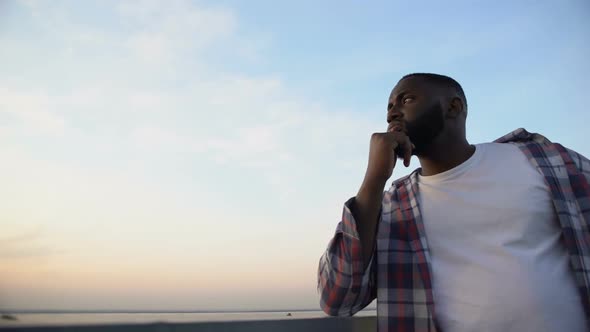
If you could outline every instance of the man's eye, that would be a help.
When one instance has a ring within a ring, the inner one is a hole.
[[[404,98],[403,98],[402,102],[404,103],[402,104],[407,104],[407,103],[415,101],[414,100],[414,98],[412,97],[406,97]]]

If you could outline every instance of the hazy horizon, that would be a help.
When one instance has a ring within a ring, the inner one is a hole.
[[[388,94],[399,78],[413,71],[447,74],[462,83],[470,106],[466,132],[471,143],[488,142],[522,126],[590,157],[585,125],[590,122],[586,92],[590,81],[589,2],[581,0],[530,3],[453,1],[412,3],[396,1],[352,2],[202,1],[58,1],[10,0],[0,2],[0,221],[0,308],[56,308],[160,310],[260,310],[276,308],[319,308],[316,278],[318,261],[339,222],[343,203],[356,193],[365,173],[370,133],[384,130]],[[408,169],[398,165],[391,180],[419,167],[415,157]]]
[[[49,309],[26,309],[4,308],[0,308],[0,313],[68,313],[79,313],[83,314],[88,313],[88,314],[97,313],[216,313],[257,312],[300,312],[321,311],[321,308],[299,309],[286,308],[280,309],[254,310],[243,309],[243,310],[222,309],[218,310],[172,310],[168,309],[160,310],[126,310],[122,309],[118,310],[107,309],[101,310],[92,310],[74,309],[70,310],[64,309],[65,310]],[[367,307],[362,311],[372,311],[377,309],[373,306],[371,307]]]

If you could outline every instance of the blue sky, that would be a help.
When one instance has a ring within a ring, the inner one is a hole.
[[[452,76],[463,85],[469,103],[468,138],[473,143],[487,142],[521,126],[590,156],[584,129],[590,118],[585,108],[590,74],[589,20],[590,6],[587,1],[504,1],[334,2],[219,1],[5,1],[0,4],[0,161],[0,219],[5,227],[0,238],[0,307],[71,309],[252,309],[317,307],[315,284],[317,261],[336,227],[344,200],[355,194],[365,172],[370,133],[384,130],[387,95],[400,77],[410,72],[434,72]],[[397,167],[393,177],[404,175],[419,165],[414,159],[410,168]]]

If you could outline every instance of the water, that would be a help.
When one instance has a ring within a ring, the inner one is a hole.
[[[127,323],[154,323],[159,322],[176,323],[199,322],[234,321],[267,320],[297,319],[308,318],[316,318],[329,317],[321,311],[285,311],[283,312],[224,312],[202,313],[31,313],[13,314],[18,320],[14,321],[10,320],[0,320],[0,327],[31,326],[57,326],[80,325],[105,325]],[[368,309],[358,313],[354,316],[375,316],[377,311]],[[291,312],[291,316],[286,315]]]

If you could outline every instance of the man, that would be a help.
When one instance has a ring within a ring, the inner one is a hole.
[[[370,144],[369,161],[364,180],[356,196],[345,202],[342,220],[319,264],[318,281],[322,309],[332,316],[352,316],[377,298],[377,324],[380,331],[587,331],[590,312],[590,162],[579,154],[541,136],[519,129],[491,143],[470,145],[465,134],[467,103],[462,87],[452,78],[434,74],[410,74],[401,79],[391,93],[387,108],[388,132],[372,134]],[[398,180],[384,193],[385,182],[391,177],[397,159],[402,159],[407,168],[412,154],[418,157],[421,167],[409,175]]]

